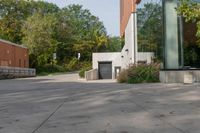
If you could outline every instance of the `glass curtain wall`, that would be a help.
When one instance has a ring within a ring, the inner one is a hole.
[[[190,68],[194,69],[196,68],[200,68],[200,48],[197,44],[197,40],[196,35],[197,30],[196,23],[194,22],[190,22],[190,23],[183,21],[183,39],[184,37],[183,41],[184,57],[184,65],[186,68]]]
[[[137,8],[138,24],[138,52],[154,52],[156,57],[155,60],[163,63],[162,68],[171,70],[188,69],[200,68],[200,48],[197,44],[197,40],[196,36],[197,28],[195,22],[185,22],[183,17],[177,15],[176,9],[178,6],[178,0],[151,0],[147,1],[143,0],[140,3]]]
[[[155,56],[155,61],[161,61],[163,53],[162,50],[162,32],[163,34],[162,27],[162,0],[142,0],[140,4],[138,5],[137,9],[137,13],[138,37],[138,51],[141,52],[154,52]]]
[[[182,49],[182,33],[179,31],[182,30],[181,23],[182,23],[180,18],[178,17],[176,9],[178,4],[176,0],[163,0],[163,39],[164,49],[163,54],[164,60],[164,69],[179,69],[183,68]]]
[[[177,15],[177,13],[176,9],[178,6],[178,1],[176,0],[163,0],[163,27],[164,25],[163,32],[163,45],[164,49],[163,54],[164,69],[196,69],[200,67],[200,48],[196,45],[197,43],[196,33],[197,31],[196,23],[194,22],[185,22],[185,19],[182,17]]]

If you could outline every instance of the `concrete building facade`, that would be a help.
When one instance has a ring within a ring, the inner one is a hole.
[[[96,74],[94,74],[100,76],[97,78],[101,79],[108,79],[112,78],[112,79],[116,78],[120,71],[127,68],[132,64],[136,64],[139,62],[151,63],[153,56],[154,58],[154,53],[150,52],[138,52],[137,29],[137,15],[136,8],[138,3],[139,5],[140,1],[141,0],[120,0],[120,34],[121,38],[124,38],[125,42],[124,47],[123,47],[121,52],[101,53],[94,53],[93,56],[93,67],[94,73],[96,73],[96,70],[98,70],[98,74]],[[91,76],[91,72],[90,70],[90,74]]]
[[[15,44],[11,42],[3,40],[0,39],[0,66],[7,67],[11,67],[28,68],[29,66],[29,58],[28,49],[25,47],[21,45]]]
[[[121,69],[122,63],[121,53],[119,52],[112,52],[110,53],[93,53],[93,69],[96,69],[101,71],[100,69],[102,69],[102,67],[100,68],[100,64],[104,64],[103,63],[108,65],[109,63],[110,65],[112,70],[111,71],[108,69],[106,69],[105,74],[106,72],[108,77],[106,78],[110,78],[115,79],[117,75],[117,73],[119,73]],[[101,79],[104,78],[100,76],[97,78]],[[99,72],[98,76],[100,74]],[[105,69],[104,67],[103,69]]]

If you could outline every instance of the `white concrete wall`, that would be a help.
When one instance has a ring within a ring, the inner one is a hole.
[[[160,82],[163,83],[187,83],[185,84],[192,83],[200,83],[200,71],[198,70],[182,70],[178,71],[160,71]]]
[[[118,67],[122,66],[121,57],[121,53],[119,52],[113,52],[109,53],[93,53],[93,59],[92,57],[93,61],[93,69],[98,69],[98,62],[112,62],[112,76],[114,80],[115,77],[115,72],[114,68],[120,66]]]
[[[93,70],[86,71],[85,74],[85,78],[87,81],[92,80],[98,80],[99,79],[98,70],[99,69],[91,69]]]
[[[102,53],[93,53],[93,69],[98,69],[98,62],[112,62],[112,72],[113,76],[111,77],[115,78],[115,72],[114,68],[117,66],[121,67],[122,69],[126,69],[129,65],[137,63],[139,61],[146,61],[147,63],[151,63],[152,59],[153,56],[154,58],[154,53],[150,52],[138,52],[137,41],[137,15],[136,13],[132,13],[129,19],[129,21],[125,30],[125,44],[121,52]]]
[[[136,29],[137,25],[137,22],[136,13],[132,13],[129,19],[129,21],[125,30],[125,44],[121,52],[122,56],[123,56],[122,61],[122,68],[126,68],[131,64],[137,63],[137,27]]]
[[[151,63],[153,58],[154,58],[154,53],[152,52],[138,52],[138,59],[136,60],[141,61],[143,61],[147,63],[147,64]]]

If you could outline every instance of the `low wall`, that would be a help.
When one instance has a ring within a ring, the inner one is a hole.
[[[98,74],[98,69],[93,69],[89,71],[86,71],[85,74],[85,79],[88,80],[98,80],[99,79]]]
[[[191,83],[200,82],[200,70],[175,70],[173,71],[160,71],[160,81],[163,83]]]
[[[29,77],[33,77],[36,76],[36,71],[35,69],[25,68],[9,67],[4,67],[0,66],[0,79],[15,78]]]
[[[136,60],[141,61],[143,61],[147,63],[147,64],[152,63],[152,59],[156,56],[154,56],[154,52],[138,52],[138,59]]]

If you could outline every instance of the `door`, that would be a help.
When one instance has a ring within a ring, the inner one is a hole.
[[[112,62],[99,62],[98,69],[99,67],[99,78],[102,79],[112,79]]]
[[[115,67],[115,78],[117,78],[118,77],[120,72],[121,72],[121,67]]]

